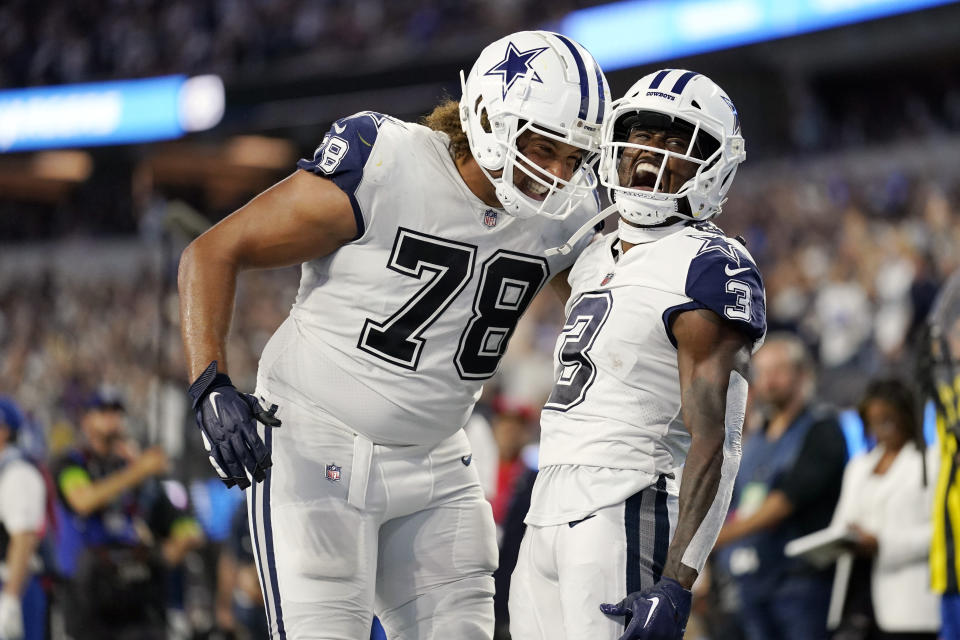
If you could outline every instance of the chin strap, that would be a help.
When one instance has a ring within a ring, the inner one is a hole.
[[[573,247],[601,221],[611,214],[617,211],[616,205],[611,205],[601,211],[581,226],[563,245],[545,250],[544,255],[548,257],[560,254],[565,255],[569,254]]]
[[[687,221],[683,220],[671,225],[659,227],[645,227],[633,225],[620,218],[618,234],[621,240],[632,244],[642,244],[660,239],[674,233],[681,227],[686,225]],[[601,211],[581,226],[563,245],[547,249],[543,254],[548,257],[559,254],[567,255],[582,238],[593,230],[596,225],[610,215],[618,211],[616,204],[612,204]]]

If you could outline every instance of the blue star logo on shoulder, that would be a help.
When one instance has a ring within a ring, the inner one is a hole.
[[[537,72],[531,66],[531,62],[548,47],[536,48],[520,52],[513,43],[509,42],[503,60],[484,73],[488,76],[501,75],[503,82],[502,94],[504,98],[517,79],[526,77],[529,73],[533,74],[530,80],[543,83]]]
[[[739,267],[741,263],[741,259],[739,251],[733,247],[725,237],[717,235],[697,235],[693,237],[704,241],[696,255],[701,255],[713,251],[717,251],[726,256]]]

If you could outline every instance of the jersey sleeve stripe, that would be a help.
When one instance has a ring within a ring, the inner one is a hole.
[[[708,309],[708,306],[696,300],[691,301],[665,309],[662,315],[662,320],[665,332],[672,345],[676,348],[678,346],[677,341],[672,331],[670,324],[671,316],[676,312],[689,311],[699,309]]]
[[[364,235],[366,226],[361,207],[353,191],[346,191],[347,194],[352,207],[357,228],[357,232],[355,236],[351,241],[356,241]]]
[[[364,235],[366,226],[364,217],[358,200],[355,195],[355,190],[344,184],[342,180],[338,180],[336,176],[328,176],[319,170],[317,160],[300,159],[297,163],[298,168],[331,180],[346,193],[349,199],[353,212],[357,228],[357,233],[351,241],[355,241]]]

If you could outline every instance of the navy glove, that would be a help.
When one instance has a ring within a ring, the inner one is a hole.
[[[275,416],[277,405],[272,405],[269,411],[265,410],[253,395],[238,392],[227,375],[217,372],[217,361],[213,361],[189,388],[192,404],[210,462],[228,488],[237,485],[243,490],[250,485],[245,469],[257,483],[265,479],[265,470],[272,465],[270,454],[257,432],[255,420],[269,427],[278,427],[282,423]]]
[[[624,633],[619,640],[682,640],[691,607],[691,592],[671,578],[664,577],[654,586],[646,590],[632,593],[617,604],[601,604],[600,609],[605,614],[613,616],[627,616],[628,624]]]

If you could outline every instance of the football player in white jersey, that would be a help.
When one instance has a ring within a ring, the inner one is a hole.
[[[590,164],[599,152],[600,125],[611,100],[601,68],[583,47],[558,33],[517,32],[486,47],[463,82],[463,98],[441,104],[420,126],[368,111],[335,121],[311,159],[299,161],[296,173],[264,192],[192,243],[182,255],[179,275],[182,329],[193,384],[189,392],[212,464],[225,482],[247,488],[251,529],[272,638],[366,638],[375,612],[392,640],[444,637],[468,640],[491,638],[493,626],[493,573],[496,562],[494,524],[462,429],[485,381],[494,374],[519,317],[546,282],[572,264],[573,257],[543,255],[597,213],[596,177]],[[301,285],[291,313],[262,352],[255,395],[239,393],[226,375],[225,345],[239,270],[303,263]]]
[[[619,229],[588,246],[570,272],[566,324],[556,346],[556,382],[541,416],[540,470],[534,489],[518,563],[512,577],[509,608],[513,638],[594,639],[681,639],[690,608],[690,588],[704,564],[726,513],[739,460],[749,358],[765,334],[765,301],[760,273],[742,242],[728,238],[708,220],[717,215],[745,150],[736,110],[724,92],[709,79],[692,71],[666,69],[644,77],[611,107],[604,124],[599,175],[620,215]]]

